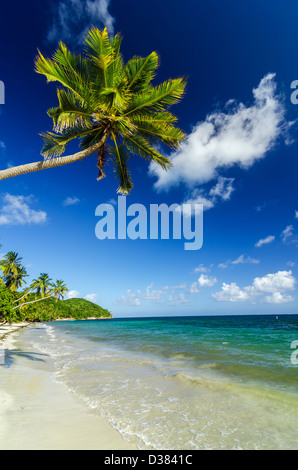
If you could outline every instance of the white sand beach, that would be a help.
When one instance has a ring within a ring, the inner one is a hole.
[[[92,413],[66,389],[65,385],[53,382],[51,358],[42,356],[33,350],[27,351],[19,350],[18,340],[21,336],[19,328],[26,325],[1,326],[0,333],[0,348],[5,348],[6,364],[0,366],[0,450],[130,450],[137,449],[125,441],[120,435],[109,423],[99,416]],[[5,338],[1,340],[2,334],[6,334]],[[12,363],[8,362],[12,359]]]

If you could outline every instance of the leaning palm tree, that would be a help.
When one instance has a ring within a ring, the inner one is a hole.
[[[57,301],[62,298],[62,300],[64,296],[68,290],[63,280],[56,280],[56,283],[52,283],[51,288],[51,293],[55,296],[56,300]]]
[[[132,153],[155,162],[165,170],[172,164],[158,149],[164,145],[176,149],[185,137],[182,131],[174,125],[177,119],[169,110],[170,106],[178,102],[183,95],[186,83],[183,78],[171,79],[159,85],[152,85],[159,63],[158,53],[153,52],[146,57],[135,57],[124,64],[120,51],[121,37],[117,34],[113,39],[109,38],[106,27],[102,32],[95,26],[86,34],[84,54],[72,54],[61,41],[51,60],[45,57],[39,52],[36,61],[36,72],[45,76],[48,82],[58,82],[62,87],[57,88],[58,106],[50,109],[47,114],[53,119],[53,132],[43,133],[44,146],[41,152],[45,160],[0,171],[0,179],[63,165],[83,159],[92,154],[97,153],[98,181],[106,175],[104,169],[107,159],[112,161],[115,174],[119,181],[118,191],[123,194],[128,194],[133,186],[127,162]],[[73,155],[62,156],[68,143],[79,138],[81,150]]]
[[[53,284],[51,283],[51,279],[47,273],[41,273],[39,277],[33,280],[31,284],[25,292],[23,296],[17,299],[14,303],[19,302],[26,297],[35,290],[36,292],[35,300],[27,301],[21,303],[12,308],[12,310],[25,308],[25,306],[38,302],[45,300],[50,297],[53,297],[53,289],[52,291]]]

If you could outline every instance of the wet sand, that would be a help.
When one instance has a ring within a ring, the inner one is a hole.
[[[0,365],[0,450],[7,450],[137,450],[131,444],[124,440],[120,434],[109,423],[99,416],[94,414],[81,402],[68,391],[64,385],[53,381],[53,366],[50,357],[41,354],[31,348],[29,344],[22,344],[22,329],[7,336],[0,343],[0,348],[5,348],[5,364]],[[9,327],[5,327],[5,333],[9,332]],[[1,339],[3,332],[1,328],[0,333]],[[16,326],[10,327],[12,331]]]

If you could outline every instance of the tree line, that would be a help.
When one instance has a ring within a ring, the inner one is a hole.
[[[31,305],[44,301],[52,297],[57,301],[63,299],[68,289],[63,280],[59,279],[53,282],[48,273],[41,273],[37,278],[32,281],[30,285],[22,289],[23,285],[27,283],[25,278],[29,277],[26,268],[22,263],[23,260],[17,252],[9,251],[0,261],[0,267],[2,275],[0,275],[0,322],[8,322],[19,321],[23,319],[27,321],[28,313],[32,312]]]

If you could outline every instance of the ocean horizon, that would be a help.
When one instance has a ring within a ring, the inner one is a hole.
[[[296,425],[298,417],[298,366],[293,359],[292,343],[298,340],[298,314],[233,315],[119,318],[84,321],[80,320],[43,323],[23,330],[20,339],[25,348],[29,343],[38,351],[51,357],[54,364],[53,380],[64,384],[92,413],[105,419],[130,443],[140,449],[172,450],[229,449],[297,449]]]

